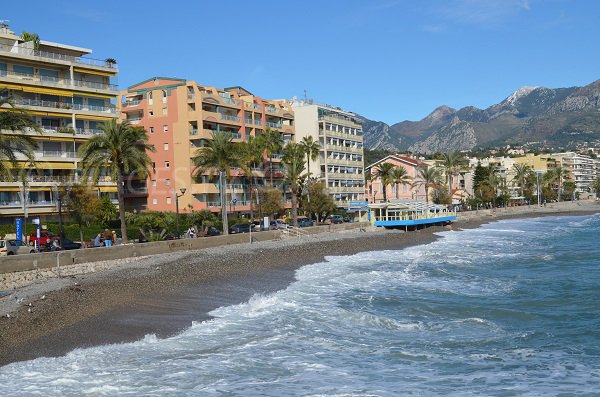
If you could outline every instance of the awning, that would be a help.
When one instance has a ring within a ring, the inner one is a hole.
[[[105,76],[115,76],[117,72],[116,70],[113,72],[107,72],[94,70],[86,69],[76,67],[73,69],[75,73],[76,72],[86,74],[91,74]]]
[[[76,164],[73,162],[37,162],[35,163],[34,163],[36,168],[41,169],[39,168],[48,169],[64,169],[73,170],[77,169]]]
[[[48,116],[52,117],[71,118],[71,115],[66,113],[56,113],[52,112],[36,111],[29,111],[29,113],[33,115]],[[71,112],[70,108],[69,110],[65,109],[66,112]]]
[[[16,90],[22,90],[24,86],[20,85],[7,83],[2,82],[1,84],[0,82],[0,89],[6,88]]]
[[[93,116],[80,114],[76,114],[76,119],[96,120],[101,121],[108,121],[111,119],[116,118],[116,116]]]
[[[67,97],[72,97],[74,92],[66,90],[55,89],[40,87],[30,86],[32,87],[26,86],[22,88],[24,92],[40,93],[41,94],[53,95]]]
[[[14,192],[19,192],[21,188],[20,186],[2,186],[4,187],[0,187],[0,191],[7,192],[13,191]]]
[[[117,192],[117,187],[115,186],[101,186],[100,188],[99,186],[99,191],[102,192]]]

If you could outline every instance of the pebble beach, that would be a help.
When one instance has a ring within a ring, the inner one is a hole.
[[[0,365],[45,356],[60,356],[76,348],[138,340],[149,334],[165,337],[179,332],[196,322],[210,319],[209,312],[218,307],[244,302],[256,294],[267,294],[284,288],[294,280],[295,271],[303,265],[321,262],[328,256],[349,255],[364,251],[400,249],[410,246],[426,244],[436,239],[435,232],[479,227],[482,223],[504,218],[566,214],[584,215],[600,212],[597,203],[589,202],[531,210],[510,211],[476,214],[472,212],[450,226],[429,228],[411,232],[370,228],[334,233],[327,233],[290,239],[212,248],[200,250],[67,266],[51,270],[0,274]]]

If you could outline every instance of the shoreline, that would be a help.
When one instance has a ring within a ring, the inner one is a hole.
[[[580,208],[545,209],[541,212],[483,214],[460,219],[450,227],[438,226],[407,233],[395,230],[351,231],[332,234],[327,233],[294,239],[242,244],[140,258],[110,270],[52,279],[21,288],[0,299],[0,366],[15,362],[46,356],[61,356],[74,349],[107,344],[137,341],[149,334],[165,337],[178,333],[196,322],[211,319],[209,312],[219,307],[246,302],[253,294],[268,294],[285,288],[295,280],[295,271],[304,265],[322,262],[326,256],[352,255],[360,252],[391,249],[396,250],[429,243],[438,238],[434,233],[444,231],[476,228],[483,224],[502,219],[567,215],[587,215],[600,212],[600,206],[594,203]],[[17,306],[15,297],[23,300]]]

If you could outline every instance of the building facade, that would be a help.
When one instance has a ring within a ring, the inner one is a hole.
[[[370,174],[370,178],[367,178],[367,184],[366,189],[367,199],[369,203],[376,203],[384,201],[384,188],[386,192],[385,197],[389,200],[399,199],[408,200],[421,200],[425,201],[425,188],[413,186],[410,184],[393,184],[384,186],[377,174],[377,169],[379,165],[386,163],[405,168],[409,177],[414,181],[417,179],[419,168],[426,165],[420,160],[398,154],[394,154],[386,157],[370,165],[365,168],[365,173]]]
[[[219,88],[201,85],[193,81],[166,77],[155,77],[134,85],[121,93],[118,102],[122,113],[121,118],[145,128],[157,152],[149,154],[154,163],[153,172],[146,181],[131,181],[128,198],[129,205],[142,210],[176,211],[176,199],[180,210],[209,210],[217,213],[221,208],[218,177],[209,173],[196,176],[192,159],[206,142],[212,138],[212,133],[230,132],[236,142],[247,141],[249,137],[261,135],[268,128],[281,134],[285,143],[292,141],[295,135],[294,116],[291,106],[275,101],[266,100],[254,95],[241,87]],[[281,164],[282,153],[274,153],[273,164],[262,163],[252,170],[253,176],[246,175],[239,169],[233,169],[226,187],[226,201],[229,205],[228,212],[245,213],[251,210],[251,202],[255,202],[256,189],[269,184],[272,174],[275,187],[281,187],[285,192]],[[183,187],[186,193],[181,193]]]
[[[298,142],[305,137],[312,136],[313,140],[319,143],[320,149],[317,161],[310,161],[310,175],[318,178],[324,182],[338,207],[343,208],[349,208],[353,202],[364,202],[365,196],[363,133],[362,128],[355,114],[329,105],[321,104],[310,101],[300,101],[293,99],[287,102],[291,105],[295,115],[296,125],[296,137]]]
[[[596,169],[596,160],[590,157],[573,152],[567,152],[563,153],[555,153],[551,156],[569,173],[569,179],[576,183],[576,191],[580,193],[590,193],[592,190],[592,186],[597,176]]]
[[[24,132],[34,138],[39,147],[35,150],[35,163],[30,163],[22,156],[18,157],[20,168],[14,170],[13,178],[0,180],[0,217],[6,222],[25,213],[29,216],[46,216],[58,213],[58,196],[64,187],[82,181],[78,149],[90,137],[100,132],[102,124],[118,115],[114,102],[119,90],[113,82],[118,70],[113,59],[103,61],[89,58],[92,50],[41,40],[37,46],[32,42],[25,42],[3,23],[0,27],[0,95],[12,98],[16,105],[27,110],[41,130],[41,134],[33,130]],[[117,185],[107,177],[101,177],[100,182],[93,187],[100,193],[115,194]]]

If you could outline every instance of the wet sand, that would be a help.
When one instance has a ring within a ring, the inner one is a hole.
[[[149,333],[165,338],[189,327],[193,321],[209,320],[209,312],[218,307],[245,302],[254,294],[264,294],[280,290],[294,281],[295,270],[304,265],[323,261],[325,256],[346,255],[375,250],[398,249],[430,242],[437,238],[434,233],[452,229],[457,230],[477,227],[485,222],[505,218],[524,217],[529,215],[505,213],[459,221],[450,227],[432,227],[413,232],[387,231],[381,230],[362,232],[326,233],[314,237],[221,247],[142,259],[139,263],[115,270],[69,277],[46,292],[42,289],[21,303],[17,311],[0,318],[0,366],[13,362],[45,356],[60,356],[76,348],[139,340]],[[528,216],[558,215],[579,215],[598,212],[594,207],[550,212],[546,214],[534,213]],[[14,299],[10,296],[0,299]]]

